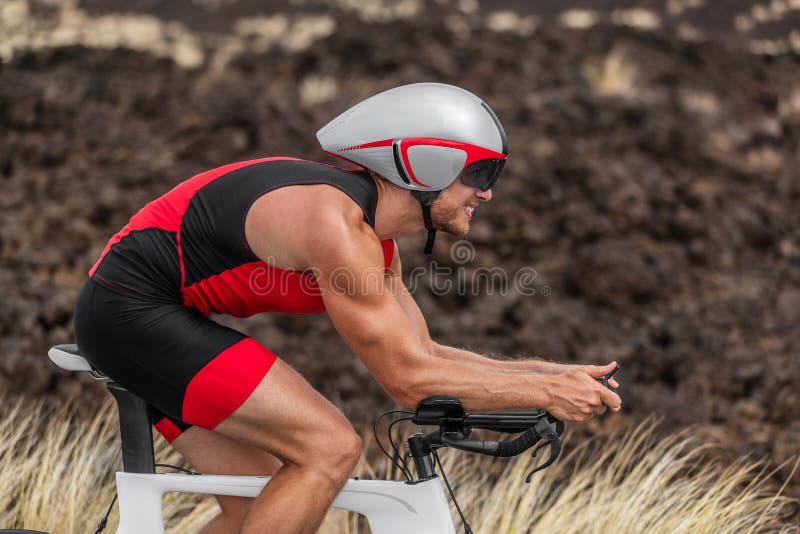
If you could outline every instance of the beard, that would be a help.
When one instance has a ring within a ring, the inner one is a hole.
[[[467,234],[469,230],[469,222],[464,213],[465,206],[461,203],[452,204],[447,202],[447,199],[440,196],[431,204],[431,218],[434,228],[455,236],[463,236]]]

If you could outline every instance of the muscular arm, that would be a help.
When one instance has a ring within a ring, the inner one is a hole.
[[[481,410],[520,407],[549,406],[550,400],[546,386],[541,376],[530,374],[508,375],[494,371],[477,369],[461,362],[439,358],[430,353],[398,303],[384,287],[383,258],[379,242],[371,228],[361,221],[361,212],[352,212],[343,218],[339,210],[317,227],[321,229],[308,249],[311,253],[308,261],[317,271],[317,279],[331,320],[343,338],[392,397],[402,405],[413,406],[426,396],[441,394],[457,396],[470,410]]]
[[[522,372],[509,373],[435,355],[424,324],[410,320],[400,303],[387,289],[381,245],[373,230],[363,220],[363,212],[340,190],[310,185],[317,188],[310,199],[304,199],[300,193],[292,197],[292,210],[284,203],[255,203],[246,222],[247,239],[254,253],[261,259],[277,258],[277,266],[313,271],[328,313],[336,329],[386,391],[401,405],[414,406],[423,398],[432,395],[451,395],[459,398],[469,411],[541,407],[565,420],[581,420],[602,409],[603,403],[613,406],[620,405],[619,398],[581,371],[570,371],[557,375]]]
[[[386,278],[387,287],[395,297],[422,344],[427,348],[428,352],[437,357],[460,362],[471,366],[478,370],[503,373],[524,373],[557,374],[562,373],[571,368],[582,368],[595,378],[603,377],[605,367],[595,366],[574,366],[534,359],[517,361],[495,360],[470,351],[440,344],[431,339],[424,316],[402,281],[402,267],[399,254],[396,249],[389,272]],[[611,385],[617,387],[617,383],[612,378]]]

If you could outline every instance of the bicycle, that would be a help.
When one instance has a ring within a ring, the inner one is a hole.
[[[468,414],[456,397],[434,396],[421,401],[415,411],[395,410],[385,412],[377,418],[373,427],[375,438],[382,450],[407,480],[399,481],[350,479],[345,485],[331,506],[365,515],[373,534],[396,534],[412,532],[419,534],[455,534],[455,529],[437,467],[440,472],[467,534],[472,532],[456,500],[438,457],[438,449],[449,448],[496,457],[514,457],[539,444],[533,454],[543,447],[550,447],[549,457],[529,474],[525,482],[536,472],[554,463],[561,452],[561,436],[566,425],[544,410],[534,410]],[[123,464],[123,471],[115,473],[120,519],[116,534],[163,534],[162,497],[166,492],[182,492],[255,498],[271,478],[266,476],[211,475],[194,473],[157,473],[153,450],[152,425],[147,403],[98,371],[81,354],[77,345],[56,345],[48,351],[49,359],[64,370],[88,372],[93,378],[107,382],[106,387],[115,398],[118,408]],[[407,455],[401,455],[392,438],[392,427],[403,420],[417,425],[438,427],[431,432],[413,434],[405,440]],[[521,435],[508,441],[494,441],[469,439],[474,428]],[[398,413],[405,414],[388,425],[387,433],[395,456],[390,455],[378,438],[378,426],[383,417]],[[114,501],[96,531],[103,531]],[[408,467],[408,457],[413,461],[416,477]],[[600,381],[606,384],[612,373]]]

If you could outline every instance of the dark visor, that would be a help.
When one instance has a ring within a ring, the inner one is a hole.
[[[504,167],[506,159],[487,159],[474,162],[466,167],[464,169],[458,177],[465,186],[479,189],[485,191],[492,187],[496,181]]]

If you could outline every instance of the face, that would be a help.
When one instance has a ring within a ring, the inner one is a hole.
[[[482,202],[489,201],[492,197],[492,190],[483,191],[463,185],[460,180],[455,180],[452,184],[442,191],[431,205],[431,216],[434,227],[440,230],[456,236],[465,236],[469,230],[469,223],[474,215],[473,211]]]

